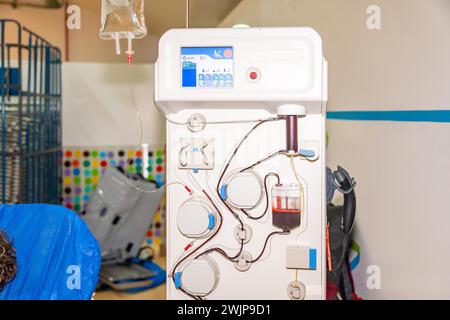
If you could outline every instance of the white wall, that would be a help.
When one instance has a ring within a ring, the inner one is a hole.
[[[403,108],[426,107],[444,108],[450,106],[450,91],[447,86],[450,81],[450,63],[445,63],[450,55],[450,1],[445,0],[259,0],[244,0],[220,25],[230,26],[240,23],[247,23],[253,26],[311,26],[319,32],[324,42],[324,51],[330,67],[330,106],[334,109],[340,108],[351,109],[403,107]],[[373,4],[379,5],[382,13],[382,31],[369,31],[366,26],[366,9]]]
[[[450,298],[450,277],[447,266],[450,261],[450,236],[448,229],[450,222],[450,203],[448,199],[450,192],[450,173],[447,154],[450,149],[450,141],[444,137],[450,136],[450,126],[446,124],[359,122],[328,121],[328,130],[333,138],[328,150],[329,163],[333,165],[341,164],[350,170],[358,182],[357,189],[357,198],[358,202],[356,238],[362,249],[362,262],[356,274],[359,292],[367,298],[378,299],[394,298],[409,299]],[[367,277],[364,272],[371,265],[378,265],[381,271],[381,290],[369,290],[366,286]]]
[[[154,66],[150,64],[133,64],[131,74],[126,64],[71,63],[63,63],[63,146],[135,146],[139,144],[140,129],[136,110],[133,104],[129,79],[131,81],[137,106],[142,117],[144,137],[143,143],[151,145],[162,146],[165,140],[165,125],[161,117],[154,107],[153,101],[154,85]]]
[[[450,298],[450,275],[446,267],[450,262],[450,231],[450,204],[448,200],[450,193],[449,146],[450,124],[423,123],[328,121],[330,139],[328,158],[330,166],[342,165],[350,170],[357,180],[358,211],[356,237],[362,249],[362,261],[356,273],[358,290],[364,297],[374,299],[427,298]],[[313,26],[323,37],[325,54],[330,66],[330,110],[367,110],[450,109],[450,0],[244,0],[221,25],[228,26],[238,23],[248,23],[255,26]],[[382,31],[369,31],[366,27],[366,8],[372,4],[380,5],[382,12]],[[369,290],[366,285],[367,268],[372,265],[379,266],[381,271],[381,290]]]

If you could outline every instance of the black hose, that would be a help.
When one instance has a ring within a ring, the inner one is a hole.
[[[355,221],[356,213],[356,196],[354,188],[355,184],[346,170],[341,167],[338,167],[338,170],[334,172],[334,176],[341,189],[349,192],[344,192],[344,204],[343,211],[342,228],[344,233],[343,250],[339,263],[335,266],[335,270],[340,268],[344,262],[347,256],[348,256],[351,238],[351,235]]]

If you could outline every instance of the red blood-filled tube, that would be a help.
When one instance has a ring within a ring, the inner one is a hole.
[[[299,151],[298,140],[298,117],[296,116],[287,116],[286,119],[286,135],[287,151],[291,152],[292,151],[296,153]]]

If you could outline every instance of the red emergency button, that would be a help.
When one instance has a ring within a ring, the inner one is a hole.
[[[255,71],[254,71],[250,73],[250,79],[253,80],[257,80],[259,76],[257,72]]]
[[[252,83],[256,83],[260,81],[262,76],[261,71],[257,68],[251,68],[247,70],[247,77],[248,81]]]

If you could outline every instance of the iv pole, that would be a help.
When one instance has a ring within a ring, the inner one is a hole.
[[[186,0],[186,13],[185,28],[188,29],[190,28],[190,0]]]

